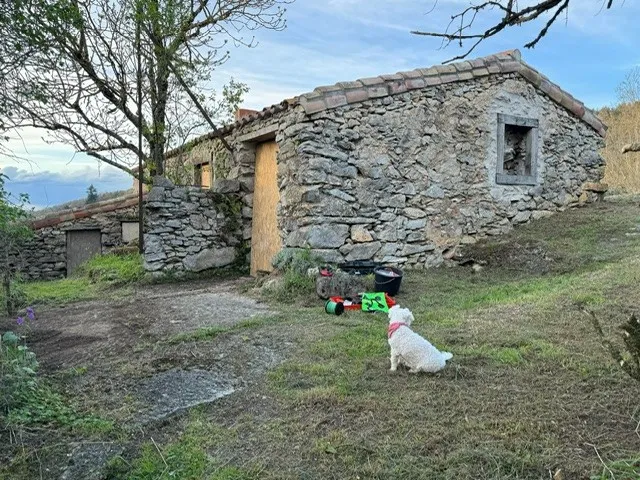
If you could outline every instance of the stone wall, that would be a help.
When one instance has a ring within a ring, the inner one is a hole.
[[[206,269],[224,267],[237,262],[244,263],[242,256],[246,254],[242,237],[240,182],[233,180],[218,182],[215,191],[186,186],[175,186],[166,180],[161,179],[155,183],[148,195],[145,206],[146,224],[144,252],[145,268],[148,272],[187,271],[198,272]]]
[[[297,154],[293,134],[296,130],[296,123],[306,118],[301,107],[276,113],[267,118],[234,128],[226,138],[227,142],[233,147],[233,153],[228,152],[217,160],[216,171],[216,179],[213,190],[219,193],[237,193],[242,203],[242,240],[250,245],[252,232],[253,200],[255,165],[255,149],[257,144],[264,141],[275,140],[279,145],[278,162],[293,161]],[[183,163],[197,163],[209,159],[212,153],[221,150],[214,140],[203,138],[186,147],[187,152],[175,153],[169,157],[177,157],[182,155],[181,159]],[[279,182],[285,178],[279,175]],[[280,183],[280,189],[286,186]]]
[[[371,259],[387,263],[421,268],[438,265],[452,248],[461,243],[473,243],[480,237],[505,233],[515,225],[548,215],[571,204],[590,199],[582,189],[584,182],[598,182],[603,176],[603,160],[597,153],[603,142],[597,131],[560,106],[516,74],[504,74],[435,86],[338,107],[301,118],[296,112],[289,112],[297,121],[281,137],[296,145],[296,155],[279,158],[279,180],[281,187],[281,207],[278,215],[285,247],[310,247],[329,261]],[[496,184],[497,146],[497,117],[499,113],[539,119],[536,186]]]
[[[455,75],[459,81],[444,81],[451,73],[429,76],[406,80],[423,71],[322,87],[272,114],[262,111],[253,120],[235,125],[226,138],[235,150],[225,161],[225,177],[239,181],[243,210],[243,240],[251,239],[255,143],[274,138],[278,144],[278,182],[281,196],[277,214],[284,247],[309,247],[330,262],[370,259],[391,264],[419,268],[439,265],[457,245],[477,242],[477,238],[505,233],[516,225],[549,215],[572,204],[593,200],[596,193],[582,191],[585,184],[602,180],[604,163],[597,151],[602,147],[604,126],[581,104],[533,70],[507,55],[507,64],[496,63]],[[498,159],[498,113],[538,120],[534,185],[506,185],[496,183]],[[205,158],[212,147],[211,139],[198,141],[188,155]],[[353,84],[359,86],[354,92],[340,93]],[[396,77],[406,78],[400,87],[393,83]]]
[[[66,276],[66,236],[68,230],[77,229],[101,229],[103,253],[107,253],[112,249],[123,245],[121,224],[123,220],[137,220],[137,201],[136,195],[97,203],[81,209],[62,211],[33,221],[34,237],[27,244],[21,256],[16,258],[15,265],[23,277],[29,279],[54,279]]]

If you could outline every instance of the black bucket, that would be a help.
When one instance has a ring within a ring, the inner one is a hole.
[[[396,295],[399,291],[403,275],[402,271],[394,267],[378,267],[374,269],[375,279],[375,292],[385,292],[392,297]]]

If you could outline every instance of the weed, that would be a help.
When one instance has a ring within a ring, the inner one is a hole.
[[[6,332],[0,338],[0,414],[5,414],[12,409],[21,406],[31,398],[38,388],[36,373],[38,365],[35,355],[25,344],[21,344],[20,337],[12,332]]]
[[[132,253],[124,255],[110,254],[95,256],[79,267],[74,273],[74,277],[87,278],[92,282],[103,283],[109,285],[123,285],[133,283],[141,280],[145,274],[142,264],[142,259],[141,255]]]
[[[637,480],[640,476],[640,458],[628,460],[619,460],[610,462],[602,467],[601,473],[591,476],[591,480]]]
[[[25,298],[24,304],[55,305],[66,304],[82,300],[91,299],[96,298],[99,294],[100,290],[99,286],[90,282],[85,278],[69,278],[61,280],[24,282],[18,286],[23,290]]]
[[[299,302],[302,296],[307,298],[311,296],[317,299],[315,292],[315,278],[309,277],[305,274],[301,274],[291,270],[285,270],[280,279],[277,279],[273,286],[263,288],[262,294],[273,302],[280,304],[291,304]]]
[[[308,269],[313,267],[317,267],[325,263],[322,258],[312,253],[310,249],[294,248],[284,248],[275,256],[272,263],[274,267],[282,271],[291,271],[302,276],[306,276]]]
[[[8,425],[15,426],[44,425],[67,429],[80,433],[96,435],[110,433],[114,427],[113,422],[91,415],[80,414],[58,393],[46,384],[40,383],[23,401],[19,407],[10,410],[7,419]]]
[[[176,440],[165,445],[160,446],[154,441],[144,444],[141,450],[141,455],[129,464],[120,460],[111,465],[111,474],[113,479],[159,480],[177,478],[187,480],[199,480],[203,478],[215,480],[245,480],[257,478],[256,474],[232,466],[222,465],[208,454],[207,450],[234,433],[212,423],[205,418],[199,410],[195,410],[191,414],[185,430]]]

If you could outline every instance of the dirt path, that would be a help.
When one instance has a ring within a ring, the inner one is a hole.
[[[97,357],[108,358],[127,352],[142,341],[150,343],[203,328],[218,327],[230,327],[250,318],[273,314],[267,306],[237,293],[240,280],[210,280],[180,284],[171,284],[144,286],[137,288],[134,294],[118,300],[109,299],[75,303],[67,306],[38,309],[38,318],[29,337],[29,343],[44,367],[49,372],[72,367],[81,367],[88,363],[95,363]],[[7,320],[6,330],[14,327]]]
[[[100,300],[80,302],[61,307],[37,308],[38,317],[28,335],[29,346],[36,354],[44,374],[52,376],[68,397],[80,408],[135,429],[150,428],[157,422],[201,404],[206,404],[232,394],[236,395],[262,379],[264,372],[281,362],[291,344],[280,329],[257,329],[240,327],[232,332],[228,331],[250,319],[259,321],[278,315],[266,305],[239,293],[239,288],[246,279],[215,280],[137,287],[133,294],[114,300],[113,296]],[[70,440],[68,447],[42,460],[54,478],[85,479],[91,470],[109,460],[111,449],[121,446],[108,443],[97,449],[95,442],[81,443]],[[3,319],[0,325],[2,331],[16,328],[11,319]]]

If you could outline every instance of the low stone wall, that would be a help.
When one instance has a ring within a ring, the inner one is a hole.
[[[213,191],[195,187],[174,186],[166,180],[160,180],[149,192],[145,209],[146,227],[144,257],[146,270],[150,272],[183,271],[197,272],[213,268],[225,267],[237,262],[245,263],[244,244],[242,240],[242,202],[239,194],[240,186],[238,181],[225,181],[217,183]]]
[[[66,276],[67,263],[66,246],[66,235],[68,230],[87,229],[100,229],[101,233],[102,253],[108,253],[112,248],[123,246],[121,222],[125,220],[137,220],[137,196],[128,196],[122,198],[96,203],[81,209],[61,211],[36,220],[32,224],[34,231],[34,237],[28,242],[23,250],[22,255],[15,260],[15,266],[22,276],[27,279],[54,279]]]

